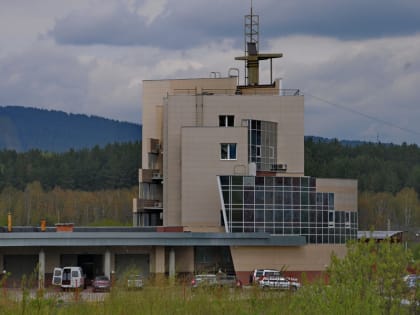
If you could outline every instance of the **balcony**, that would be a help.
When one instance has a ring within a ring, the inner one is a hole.
[[[149,148],[149,153],[155,154],[159,154],[161,150],[161,147],[159,139],[152,139],[154,138],[150,139]]]
[[[157,200],[139,199],[137,205],[139,213],[140,212],[149,211],[151,210],[162,211],[163,207],[163,205],[162,201]]]
[[[139,169],[139,182],[148,183],[152,183],[157,181],[161,181],[163,180],[163,176],[160,172],[159,170],[147,169]]]

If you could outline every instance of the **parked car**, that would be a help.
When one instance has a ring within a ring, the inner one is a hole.
[[[288,290],[294,290],[292,291],[298,290],[301,286],[301,285],[297,280],[297,279],[288,278],[280,276],[268,276],[270,277],[266,277],[259,282],[260,287],[264,289],[267,288],[273,289]]]
[[[139,289],[143,288],[143,277],[140,275],[130,275],[127,280],[127,288],[130,289]]]
[[[252,281],[253,283],[258,285],[260,281],[267,277],[278,276],[278,277],[282,276],[281,271],[273,269],[255,269],[252,276]]]
[[[415,289],[416,287],[420,287],[420,275],[412,274],[405,276],[404,279],[408,288],[411,289]]]
[[[104,291],[110,291],[111,287],[111,283],[110,279],[106,276],[96,276],[92,282],[93,292]]]
[[[242,288],[242,282],[233,275],[219,274],[201,274],[195,276],[191,281],[192,288],[205,287],[221,287]]]

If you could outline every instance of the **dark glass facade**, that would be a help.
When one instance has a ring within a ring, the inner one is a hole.
[[[276,163],[277,159],[277,123],[267,121],[253,120],[247,120],[246,123],[248,126],[248,142],[249,162],[253,162],[256,163],[257,170],[271,171],[272,165]]]
[[[350,239],[356,239],[357,235],[358,222],[357,211],[336,211],[334,207],[334,193],[316,192],[316,179],[312,177],[245,176],[218,176],[221,191],[222,201],[227,220],[226,224],[230,232],[265,232],[280,235],[301,235],[306,237],[308,243],[324,244],[336,244],[344,243]]]

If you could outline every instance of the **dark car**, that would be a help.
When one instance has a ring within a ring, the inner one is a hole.
[[[96,276],[93,282],[92,283],[93,288],[93,292],[104,291],[110,291],[111,286],[111,282],[109,278],[106,276]]]

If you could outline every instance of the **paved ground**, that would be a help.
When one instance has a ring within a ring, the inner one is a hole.
[[[80,291],[68,291],[64,292],[60,290],[58,290],[47,288],[43,293],[44,298],[55,298],[59,301],[61,301],[64,303],[79,301],[100,302],[104,300],[109,293],[107,292],[92,292],[92,289],[90,288]],[[17,301],[21,301],[24,293],[21,289],[4,289],[0,295],[4,296],[6,295],[10,298]],[[25,292],[29,298],[36,298],[39,293],[38,289],[31,289]]]

